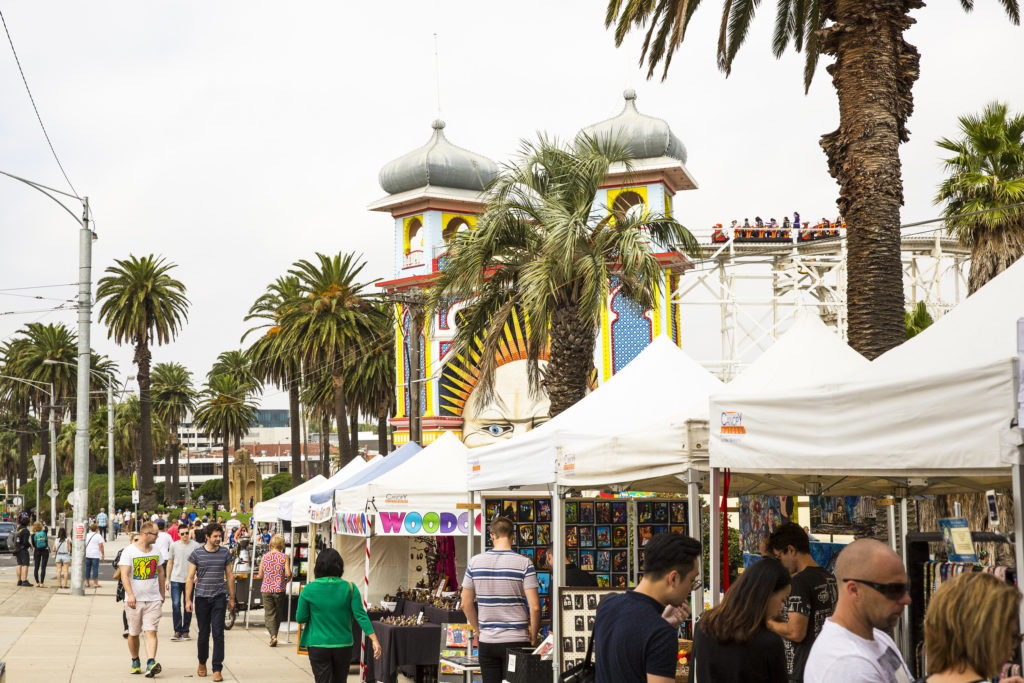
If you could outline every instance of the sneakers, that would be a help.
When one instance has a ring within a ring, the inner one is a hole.
[[[191,639],[190,634],[186,632],[181,635],[181,639],[187,641],[191,641]]]
[[[182,639],[181,638],[180,634],[176,633],[170,638],[170,641],[179,641]]]
[[[147,667],[145,677],[149,678],[153,678],[163,670],[160,664],[152,660],[147,663]]]
[[[130,674],[141,674],[141,664],[140,659],[136,658],[137,659],[132,659],[131,663]]]

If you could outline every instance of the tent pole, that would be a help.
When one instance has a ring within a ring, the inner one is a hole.
[[[551,571],[551,630],[554,648],[553,653],[553,683],[559,683],[560,679],[562,655],[559,616],[561,601],[560,588],[564,582],[565,556],[564,511],[561,488],[556,482],[551,489]]]
[[[710,468],[710,480],[711,498],[709,526],[710,538],[710,579],[711,605],[716,606],[720,603],[721,581],[721,521],[719,507],[719,500],[722,490],[719,475],[721,471],[717,468]]]
[[[908,504],[905,496],[899,499],[900,507],[900,541],[901,555],[904,567],[909,569],[908,558],[907,538],[908,530],[907,526],[908,522]],[[905,659],[912,655],[909,651],[911,646],[910,641],[911,632],[910,625],[909,606],[905,606],[903,617],[903,641],[901,644]]]
[[[888,530],[889,544],[894,553],[898,553],[895,507],[895,498],[890,497],[889,502],[891,503],[887,506]]]
[[[690,469],[687,474],[688,483],[687,494],[688,526],[689,536],[693,538],[700,538],[701,532],[699,486],[698,482],[699,476],[698,470]],[[693,633],[699,618],[703,611],[704,602],[703,589],[691,592],[692,609],[691,618],[691,633]],[[702,578],[702,560],[698,557],[698,577]]]
[[[1012,473],[1014,524],[1014,543],[1016,570],[1019,584],[1021,573],[1024,569],[1024,484],[1024,447],[1018,446],[1015,460],[1011,468]],[[1024,317],[1017,320],[1017,347],[1018,357],[1014,367],[1014,388],[1017,401],[1017,429],[1020,436],[1024,437],[1024,394],[1022,394],[1024,379],[1021,375],[1024,370]],[[1024,604],[1022,602],[1018,630],[1024,629]],[[1020,647],[1021,655],[1024,659],[1024,642]]]
[[[370,572],[370,559],[371,545],[370,536],[365,536],[365,544],[364,585],[363,599],[364,609],[368,606],[369,574]],[[366,661],[366,634],[362,634],[361,641],[360,670],[360,681],[366,681],[367,662]]]
[[[290,551],[289,555],[292,561],[293,577],[298,577],[298,567],[295,558],[294,550],[295,544],[295,526],[290,526]],[[291,620],[290,611],[292,594],[291,591],[291,580],[289,580],[287,602],[287,618],[288,628],[286,632],[286,643],[290,643],[290,632]]]

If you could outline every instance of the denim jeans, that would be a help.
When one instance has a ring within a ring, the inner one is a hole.
[[[213,644],[213,651],[211,667],[213,672],[221,671],[223,666],[224,652],[224,630],[227,595],[223,593],[216,596],[208,597],[194,596],[193,606],[198,626],[197,654],[199,663],[205,665],[209,656],[209,641],[212,630]]]
[[[170,581],[171,589],[172,612],[173,632],[176,634],[185,634],[189,633],[192,616],[191,612],[185,611],[183,607],[185,583]]]
[[[100,558],[90,558],[86,557],[85,578],[87,580],[91,578],[94,580],[98,580]]]

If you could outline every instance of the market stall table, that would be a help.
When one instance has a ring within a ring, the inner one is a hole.
[[[383,622],[374,622],[373,627],[380,643],[382,654],[379,659],[369,659],[366,679],[385,683],[396,683],[399,667],[416,667],[416,681],[421,680],[423,669],[427,667],[437,667],[439,660],[438,644],[440,637],[441,625],[431,623],[415,626],[398,626]],[[368,651],[372,651],[368,643]]]
[[[469,622],[462,610],[448,610],[436,607],[428,604],[424,606],[424,615],[431,623],[440,624],[450,623],[455,624],[464,624]]]

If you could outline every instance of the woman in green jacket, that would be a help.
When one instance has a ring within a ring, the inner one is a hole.
[[[337,551],[329,548],[321,552],[316,559],[315,572],[316,579],[305,586],[300,593],[297,606],[296,621],[304,624],[299,647],[306,647],[314,677],[315,683],[346,683],[350,666],[353,641],[351,623],[354,618],[364,633],[372,640],[374,659],[381,655],[381,648],[365,610],[360,593],[352,583],[341,578],[344,570],[343,560]]]

